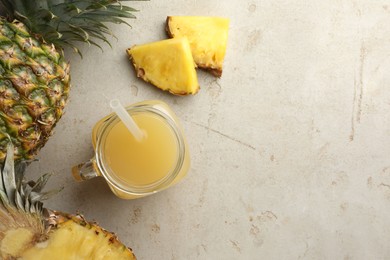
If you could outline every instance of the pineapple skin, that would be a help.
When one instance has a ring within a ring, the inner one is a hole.
[[[166,20],[166,25],[165,29],[169,37],[173,38],[180,37],[187,37],[190,43],[193,57],[195,62],[198,67],[207,71],[208,71],[217,77],[221,77],[223,69],[223,63],[226,52],[229,23],[229,19],[220,17],[183,16],[168,16]]]
[[[53,128],[62,115],[65,104],[68,98],[69,86],[69,65],[64,59],[62,49],[67,48],[72,49],[82,57],[78,43],[85,43],[102,49],[100,45],[104,43],[111,46],[107,36],[114,36],[107,26],[108,23],[130,25],[126,19],[137,18],[134,14],[137,10],[122,3],[126,0],[95,0],[91,1],[47,0],[0,0],[1,11],[0,22],[0,165],[4,162],[5,146],[11,139],[15,146],[15,159],[32,159],[39,149],[45,144],[52,132]]]
[[[126,50],[135,69],[137,77],[141,78],[145,81],[163,90],[175,95],[183,95],[196,94],[200,88],[198,83],[194,60],[193,60],[190,47],[187,38],[179,38],[175,39],[169,39],[141,45],[136,45]]]
[[[15,147],[15,160],[32,159],[39,149],[44,146],[50,136],[55,125],[61,117],[68,98],[70,86],[69,64],[64,60],[63,53],[59,51],[52,45],[47,44],[31,36],[24,24],[16,20],[10,22],[0,17],[0,164],[4,161],[7,145],[10,139]]]

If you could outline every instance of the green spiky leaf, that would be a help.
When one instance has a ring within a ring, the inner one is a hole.
[[[73,48],[75,52],[80,53],[78,48],[74,43],[81,42],[100,47],[100,42],[110,45],[107,36],[113,36],[112,33],[105,24],[110,23],[131,25],[126,20],[135,18],[134,14],[137,10],[122,3],[132,1],[144,1],[142,0],[33,0],[0,0],[0,5],[2,6],[10,20],[15,19],[19,20],[27,26],[31,33],[40,37],[45,41],[53,44],[60,48],[67,46]],[[97,43],[94,39],[99,41]]]
[[[26,182],[24,178],[26,163],[22,162],[15,166],[14,159],[14,147],[11,141],[9,142],[5,162],[0,173],[0,209],[3,208],[10,210],[14,209],[30,213],[36,213],[41,214],[43,209],[43,205],[41,201],[46,199],[57,193],[63,189],[52,190],[45,192],[41,192],[52,174],[44,174],[36,181]]]

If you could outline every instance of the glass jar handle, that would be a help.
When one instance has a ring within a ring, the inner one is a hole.
[[[95,165],[95,158],[92,159],[84,163],[82,163],[73,167],[72,170],[72,174],[75,180],[79,182],[91,179],[99,176],[99,175],[96,170]]]

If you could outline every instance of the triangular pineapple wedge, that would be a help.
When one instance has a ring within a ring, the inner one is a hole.
[[[194,94],[198,92],[199,88],[195,66],[188,40],[185,38],[176,38],[172,39],[164,40],[142,45],[137,45],[127,50],[127,52],[136,70],[137,76],[161,89],[176,95],[181,95]]]
[[[229,19],[218,17],[207,17],[185,16],[168,16],[167,19],[166,29],[169,36],[173,38],[180,37],[187,37],[190,43],[193,57],[195,62],[199,67],[210,71],[214,75],[218,77],[222,76],[222,66],[226,50],[228,33]]]

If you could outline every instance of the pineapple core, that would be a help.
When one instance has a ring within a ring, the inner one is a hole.
[[[163,90],[169,91],[173,94],[180,95],[194,94],[198,92],[199,88],[194,60],[193,60],[189,43],[186,38],[175,38],[142,45],[137,45],[127,50],[127,52],[136,70],[137,76]]]
[[[214,75],[218,77],[222,76],[222,66],[226,51],[229,23],[229,19],[225,18],[215,17],[177,16],[169,16],[167,19],[166,29],[169,36],[173,38],[180,37],[187,37],[190,43],[193,57],[195,62],[199,67],[210,71]]]

